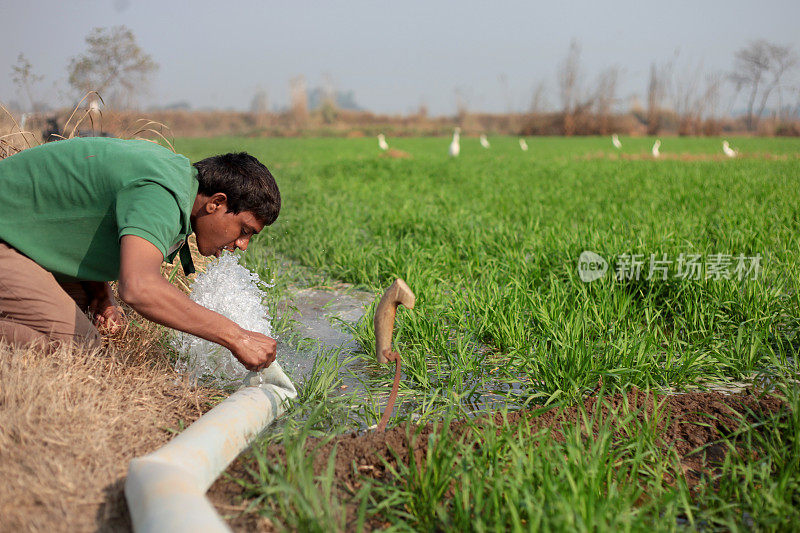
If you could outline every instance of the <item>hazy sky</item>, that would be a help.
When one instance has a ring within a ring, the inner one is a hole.
[[[500,2],[478,1],[327,2],[232,0],[162,1],[144,0],[0,0],[0,101],[26,101],[11,82],[11,68],[21,51],[45,80],[38,85],[39,98],[52,104],[69,102],[58,95],[66,88],[66,68],[70,58],[85,50],[85,37],[93,27],[125,25],[132,29],[141,47],[160,65],[149,94],[140,99],[145,106],[187,101],[195,108],[213,107],[247,109],[256,90],[267,90],[271,108],[288,105],[288,79],[302,73],[311,87],[321,85],[327,75],[338,90],[353,90],[360,106],[376,111],[406,113],[425,103],[433,115],[454,113],[456,88],[464,95],[470,109],[492,111],[527,109],[533,89],[541,79],[547,83],[549,103],[556,105],[555,75],[573,37],[580,42],[587,83],[606,66],[621,66],[620,96],[645,93],[650,62],[669,62],[678,52],[677,66],[688,70],[701,64],[706,71],[730,70],[735,50],[760,37],[800,50],[800,0],[669,1],[624,1]]]

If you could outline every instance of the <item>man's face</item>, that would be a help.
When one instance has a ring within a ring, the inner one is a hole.
[[[206,257],[212,255],[219,257],[223,249],[232,251],[238,248],[242,250],[246,249],[252,236],[262,230],[265,225],[249,211],[234,214],[227,209],[227,204],[224,202],[207,205],[202,216],[197,217],[194,223],[194,229],[199,252]]]

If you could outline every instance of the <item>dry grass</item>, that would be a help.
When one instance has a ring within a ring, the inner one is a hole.
[[[103,133],[103,112],[99,108],[91,109],[86,103],[91,97],[104,104],[102,97],[95,91],[89,91],[73,109],[66,120],[60,134],[52,134],[45,140],[39,132],[44,125],[44,115],[31,117],[32,128],[24,131],[7,107],[0,104],[0,160],[20,152],[25,149],[40,145],[45,142],[73,138],[81,132],[81,127],[90,127],[93,133]],[[124,139],[132,139],[147,140],[158,143],[163,143],[174,153],[174,136],[171,129],[163,122],[128,116],[130,124],[126,126],[119,118],[111,123],[115,125],[114,136]],[[60,124],[63,120],[57,120]]]
[[[96,352],[70,347],[61,347],[51,351],[39,348],[13,349],[5,344],[0,345],[0,480],[0,531],[72,531],[129,529],[129,522],[122,491],[129,460],[154,450],[170,440],[172,432],[196,419],[214,403],[215,390],[193,387],[179,378],[163,357],[153,356],[156,341],[146,327],[134,333],[128,332],[122,343],[112,341],[108,348]]]
[[[0,125],[7,121],[11,127],[0,127],[0,160],[10,156],[23,150],[39,144],[35,137],[29,132],[22,131],[18,123],[11,113],[0,103]]]

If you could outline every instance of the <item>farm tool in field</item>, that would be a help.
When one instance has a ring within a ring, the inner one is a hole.
[[[374,325],[376,344],[376,355],[378,363],[384,364],[393,361],[395,362],[395,375],[391,393],[382,417],[376,429],[379,433],[384,431],[391,416],[398,392],[401,375],[401,359],[400,354],[392,349],[392,339],[397,307],[401,304],[409,309],[413,309],[416,297],[409,287],[403,280],[398,278],[385,292],[376,309],[374,317]]]

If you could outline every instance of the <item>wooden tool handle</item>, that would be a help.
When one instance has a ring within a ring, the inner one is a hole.
[[[398,278],[386,291],[380,301],[376,309],[374,319],[374,326],[376,342],[376,357],[378,362],[383,364],[388,362],[387,354],[391,351],[393,331],[397,306],[401,304],[409,309],[413,309],[416,297],[409,287],[403,280]]]

